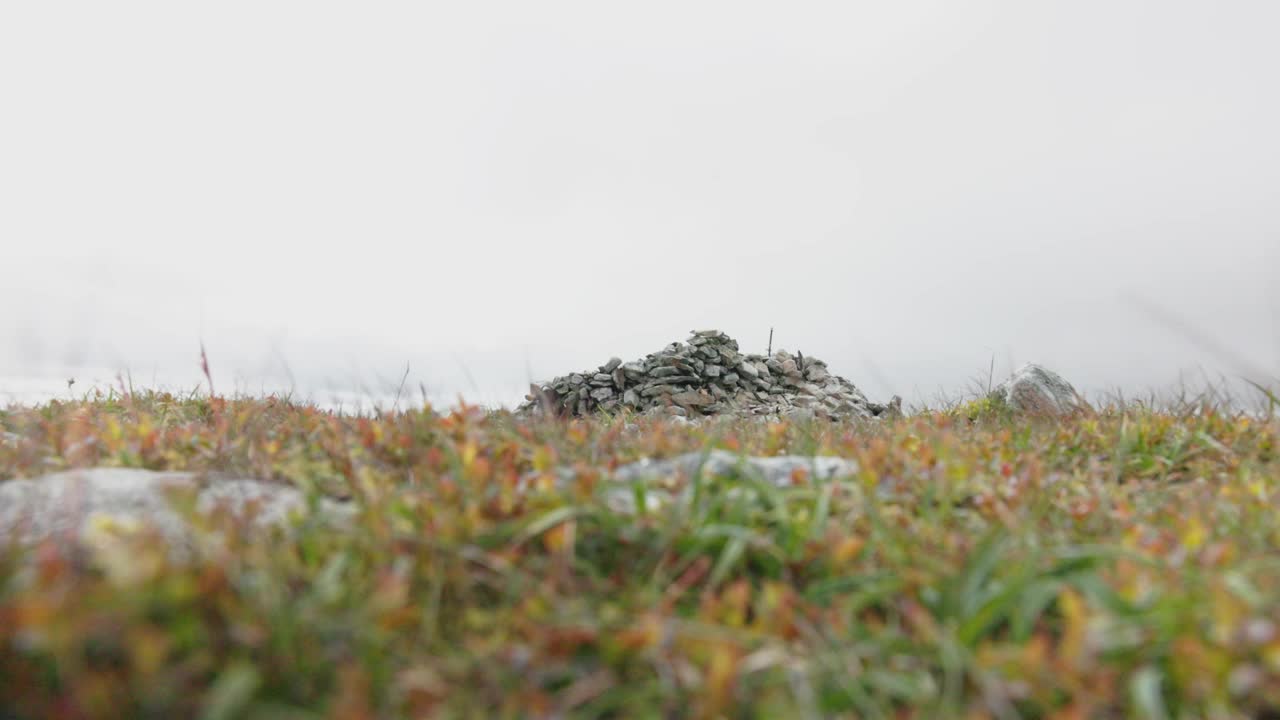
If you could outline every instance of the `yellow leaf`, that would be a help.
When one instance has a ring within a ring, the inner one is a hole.
[[[1269,644],[1262,652],[1262,656],[1266,663],[1273,671],[1280,672],[1280,641]]]
[[[706,717],[719,717],[723,711],[730,703],[737,675],[740,654],[735,647],[727,643],[720,643],[713,648],[708,665],[703,697],[704,705],[702,714]]]
[[[865,545],[865,541],[861,537],[851,536],[842,540],[836,547],[833,552],[833,559],[839,564],[844,565],[856,559],[860,554]]]
[[[106,423],[106,434],[111,444],[110,446],[113,451],[118,446],[123,439],[123,427],[114,416],[108,416]]]
[[[574,520],[569,520],[548,530],[543,536],[544,545],[550,552],[567,554],[572,552],[576,526]]]
[[[478,454],[478,448],[476,444],[473,440],[469,440],[462,446],[461,459],[464,469],[470,469]]]
[[[1257,499],[1266,501],[1267,497],[1267,488],[1264,478],[1256,478],[1248,481],[1246,485],[1248,489]]]
[[[1183,546],[1192,551],[1199,549],[1205,542],[1208,536],[1207,530],[1198,516],[1193,516],[1184,531],[1182,539]]]
[[[548,492],[555,488],[557,477],[550,473],[543,472],[534,479],[534,486],[538,491]]]
[[[546,472],[550,470],[554,467],[555,460],[553,451],[549,448],[545,446],[540,446],[534,451],[533,462],[533,468],[539,472]]]
[[[1212,621],[1210,629],[1210,636],[1217,644],[1227,646],[1232,640],[1244,619],[1248,609],[1244,602],[1229,592],[1222,585],[1217,585],[1212,588],[1211,603]]]
[[[1059,595],[1058,602],[1062,612],[1065,626],[1060,647],[1060,654],[1067,662],[1078,667],[1083,663],[1086,649],[1087,629],[1087,611],[1083,597],[1073,589],[1066,589]]]
[[[150,677],[160,669],[167,658],[171,644],[170,636],[152,626],[141,626],[131,631],[129,635],[129,649],[134,669],[144,677]]]

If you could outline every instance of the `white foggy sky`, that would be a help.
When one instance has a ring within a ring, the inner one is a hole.
[[[256,386],[292,372],[300,382],[375,383],[411,367],[411,383],[470,396],[507,397],[525,381],[646,354],[703,326],[725,329],[751,351],[762,351],[771,325],[778,345],[822,358],[877,400],[894,391],[915,400],[962,389],[995,358],[998,374],[1023,361],[1044,362],[1088,390],[1161,388],[1187,370],[1280,373],[1280,89],[1279,4],[1272,2],[506,2],[44,2],[0,4],[0,376],[66,373],[79,365],[189,378],[203,337],[219,376]],[[1195,329],[1197,340],[1152,317],[1145,303]]]

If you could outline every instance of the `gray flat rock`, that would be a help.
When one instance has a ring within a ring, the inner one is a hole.
[[[643,460],[617,468],[610,478],[616,486],[605,488],[603,498],[615,512],[632,513],[637,510],[632,484],[649,480],[675,482],[675,487],[665,492],[645,492],[646,510],[654,511],[675,500],[689,497],[692,489],[688,481],[699,474],[703,477],[730,477],[749,478],[783,488],[794,487],[796,471],[801,471],[810,482],[850,482],[859,469],[858,463],[851,459],[829,456],[741,456],[724,450],[715,450],[708,452],[694,452],[659,461]],[[897,483],[892,482],[879,485],[875,492],[883,500],[891,500],[898,495]],[[750,486],[734,487],[730,492],[737,495],[753,494],[758,491]]]
[[[93,522],[104,518],[130,526],[147,526],[177,548],[189,545],[193,532],[182,514],[172,506],[172,491],[195,491],[197,513],[207,513],[223,507],[257,527],[284,526],[292,515],[306,513],[307,496],[292,485],[240,478],[202,479],[194,473],[115,468],[95,468],[67,471],[36,478],[0,482],[0,546],[12,541],[24,546],[50,539],[82,541]],[[343,523],[355,513],[353,505],[323,498],[318,506],[325,518]]]
[[[796,471],[801,471],[809,482],[849,482],[860,468],[855,460],[831,456],[743,456],[723,450],[713,450],[708,452],[692,452],[662,460],[642,460],[621,466],[608,475],[600,490],[604,502],[617,512],[633,513],[637,510],[633,488],[637,482],[646,486],[645,501],[648,510],[655,510],[680,498],[688,498],[692,490],[691,480],[697,475],[704,478],[721,477],[752,479],[783,488],[794,487]],[[891,500],[898,495],[897,482],[888,482],[878,487],[876,492],[882,500]],[[560,467],[555,472],[558,484],[563,487],[572,482],[576,474],[572,467]],[[730,491],[738,494],[757,492],[749,484]],[[525,476],[525,482],[532,480],[535,473]]]
[[[678,475],[688,478],[699,472],[706,476],[724,476],[739,474],[768,482],[781,487],[790,486],[795,470],[802,471],[812,478],[827,480],[855,475],[859,468],[856,461],[839,457],[823,456],[808,457],[800,456],[759,457],[755,456],[740,456],[724,450],[714,450],[707,453],[694,452],[661,461],[643,460],[620,467],[612,474],[615,480],[626,482],[647,477],[670,477]]]

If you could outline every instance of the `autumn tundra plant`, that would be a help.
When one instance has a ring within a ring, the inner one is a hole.
[[[260,528],[225,510],[202,515],[174,496],[201,539],[185,557],[174,557],[146,526],[96,519],[83,543],[57,538],[0,550],[0,716],[18,718],[181,717],[617,717],[1110,718],[1269,717],[1280,711],[1280,528],[1276,421],[1208,404],[1171,410],[1114,405],[1060,419],[1029,419],[983,409],[842,422],[814,419],[687,422],[627,414],[569,419],[423,407],[371,416],[340,415],[278,398],[229,398],[142,392],[7,409],[0,414],[0,486],[72,468],[113,467],[195,472],[205,479],[254,478],[300,488],[317,508],[322,498],[353,508],[351,523],[339,531],[302,511],[285,527]],[[714,450],[745,456],[830,455],[852,461],[844,475],[828,478],[798,469],[777,483],[740,469],[636,477],[620,490],[614,474],[627,463]]]

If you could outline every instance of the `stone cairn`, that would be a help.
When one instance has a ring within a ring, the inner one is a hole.
[[[612,412],[628,410],[648,415],[664,414],[685,417],[722,415],[779,417],[788,416],[826,417],[832,419],[869,418],[900,409],[898,399],[887,406],[870,403],[860,390],[842,377],[831,374],[822,360],[780,350],[769,356],[740,353],[738,343],[721,331],[695,331],[686,343],[676,342],[642,360],[624,363],[616,356],[594,371],[575,373],[533,386],[517,412],[528,414],[547,413],[562,416],[584,416],[597,411]]]

